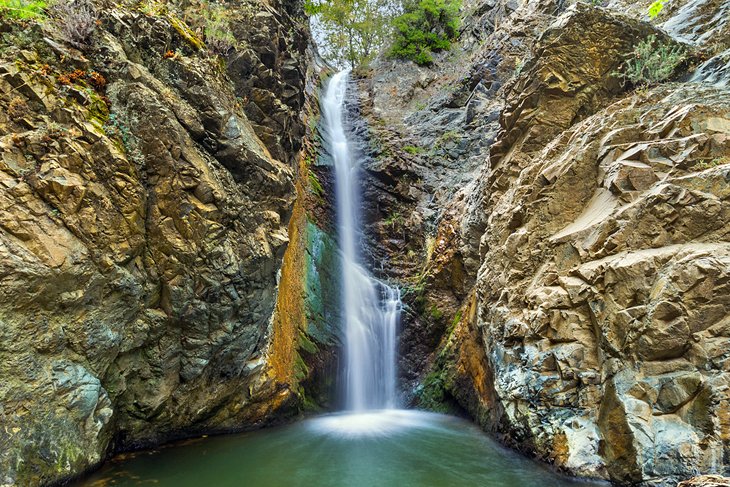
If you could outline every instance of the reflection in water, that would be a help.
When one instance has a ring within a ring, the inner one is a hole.
[[[106,485],[121,486],[154,485],[161,487],[198,487],[202,486],[231,487],[465,487],[557,487],[596,486],[605,484],[572,481],[548,471],[539,465],[501,447],[468,422],[456,418],[430,413],[400,410],[357,414],[328,415],[307,420],[288,426],[240,435],[211,438],[140,455],[128,461],[112,462],[91,478],[75,485],[85,487]]]

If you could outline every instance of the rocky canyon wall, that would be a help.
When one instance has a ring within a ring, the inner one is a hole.
[[[193,2],[95,2],[98,23],[87,43],[64,37],[63,24],[0,19],[0,293],[0,485],[43,485],[81,472],[112,452],[199,433],[253,427],[299,409],[302,399],[299,383],[311,373],[297,352],[306,342],[295,317],[273,319],[278,301],[279,317],[292,293],[291,284],[280,297],[279,280],[291,283],[291,275],[280,274],[293,211],[299,226],[303,211],[293,209],[312,103],[313,68],[306,22],[297,2],[228,1],[225,20],[232,36],[216,47],[204,37],[204,12]]]
[[[609,479],[619,483],[670,486],[697,473],[730,472],[730,368],[730,303],[728,299],[730,216],[730,93],[721,68],[728,45],[727,2],[699,1],[671,2],[660,18],[650,23],[646,13],[650,2],[603,2],[602,6],[584,3],[499,1],[466,3],[460,43],[427,68],[381,59],[360,83],[373,141],[371,235],[405,287],[409,307],[401,339],[403,384],[413,403],[440,410],[465,411],[506,443],[574,474]],[[636,89],[616,75],[637,44],[652,37],[664,46],[682,46],[688,56],[667,83]],[[711,77],[696,68],[712,62],[716,69]]]

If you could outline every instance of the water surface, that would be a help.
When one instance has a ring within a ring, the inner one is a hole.
[[[337,414],[318,417],[290,425],[243,434],[208,438],[137,455],[128,461],[112,461],[90,478],[74,485],[87,487],[152,485],[162,487],[402,487],[570,487],[607,485],[600,483],[578,482],[558,475],[531,461],[498,445],[469,422],[454,417],[415,411],[392,410],[355,414]]]

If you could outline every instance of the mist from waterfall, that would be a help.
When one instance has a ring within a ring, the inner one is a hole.
[[[363,264],[360,239],[362,229],[359,212],[360,204],[359,188],[361,168],[346,128],[346,112],[345,101],[350,71],[346,70],[334,75],[329,82],[322,103],[322,122],[324,143],[334,162],[335,171],[337,226],[342,262],[342,288],[341,292],[344,339],[344,382],[345,410],[356,412],[396,408],[396,334],[401,308],[400,291],[372,277]]]

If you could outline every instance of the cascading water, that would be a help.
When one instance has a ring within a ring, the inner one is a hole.
[[[328,85],[322,104],[324,141],[334,162],[336,177],[337,221],[342,260],[342,304],[344,324],[345,362],[345,410],[358,412],[380,409],[387,409],[396,407],[395,366],[396,332],[401,306],[399,290],[373,278],[362,264],[360,245],[361,226],[358,212],[359,196],[360,167],[351,142],[348,138],[345,125],[345,98],[350,71],[343,71],[334,75]]]
[[[358,216],[358,186],[360,169],[353,145],[358,142],[354,132],[345,126],[344,107],[348,72],[334,75],[322,101],[324,138],[336,168],[338,226],[341,246],[343,280],[342,291],[345,343],[345,379],[346,411],[317,417],[279,428],[237,436],[200,439],[175,448],[164,448],[154,453],[135,455],[125,462],[112,462],[91,478],[73,485],[80,487],[110,485],[132,487],[149,481],[161,487],[197,487],[201,485],[275,487],[285,484],[292,487],[363,487],[367,486],[440,487],[547,485],[554,487],[577,487],[574,483],[536,465],[520,455],[512,455],[483,434],[477,427],[457,418],[421,411],[397,410],[395,387],[395,339],[401,304],[399,291],[371,277],[362,264],[360,223]],[[581,487],[599,487],[605,485],[581,482]]]

